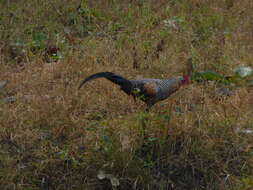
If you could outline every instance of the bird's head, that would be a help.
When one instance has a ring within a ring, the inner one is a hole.
[[[181,79],[181,84],[182,86],[190,84],[190,76],[188,75],[184,75],[182,81]]]

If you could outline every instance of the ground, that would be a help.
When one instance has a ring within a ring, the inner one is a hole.
[[[252,136],[253,124],[253,88],[242,85],[224,85],[213,82],[194,82],[178,91],[169,98],[155,105],[149,112],[145,112],[145,105],[140,101],[136,101],[119,90],[117,86],[104,79],[98,79],[88,83],[80,91],[77,87],[83,78],[97,72],[106,71],[114,72],[130,79],[143,78],[169,78],[187,73],[187,63],[191,61],[196,72],[210,70],[230,77],[238,66],[253,66],[253,2],[249,0],[236,1],[232,0],[191,0],[187,1],[177,0],[143,0],[77,1],[62,1],[15,0],[11,1],[0,1],[0,68],[1,72],[0,81],[8,83],[0,89],[0,189],[167,189],[184,190],[194,189],[249,190],[253,185],[253,140]],[[228,88],[232,93],[225,97],[216,91],[221,88]]]

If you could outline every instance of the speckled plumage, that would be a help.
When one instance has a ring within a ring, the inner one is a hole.
[[[147,104],[148,108],[148,109],[154,105],[154,104],[167,98],[176,91],[183,85],[189,83],[189,78],[188,76],[182,77],[177,77],[169,79],[150,79],[130,80],[126,79],[116,74],[109,72],[100,72],[102,73],[97,73],[90,76],[84,79],[79,86],[79,89],[87,82],[94,79],[103,77],[120,86],[121,90],[122,90],[127,94],[133,96],[134,98],[138,97],[139,98]]]

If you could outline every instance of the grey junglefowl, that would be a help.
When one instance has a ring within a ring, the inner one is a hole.
[[[134,99],[137,98],[141,99],[143,101],[147,104],[147,111],[155,104],[160,101],[167,99],[170,95],[177,91],[180,87],[186,85],[190,83],[190,78],[188,75],[181,77],[177,77],[169,79],[150,79],[130,80],[126,79],[123,77],[118,75],[111,72],[99,72],[101,73],[96,73],[82,80],[79,86],[79,89],[87,82],[94,79],[99,78],[105,78],[110,81],[120,86],[120,89],[125,92],[125,93],[134,97]]]

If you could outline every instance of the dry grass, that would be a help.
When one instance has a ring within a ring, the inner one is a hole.
[[[82,90],[76,91],[80,80],[92,73],[103,71],[112,71],[129,78],[155,77],[162,78],[180,75],[186,70],[186,62],[190,56],[197,71],[210,69],[229,75],[237,65],[247,65],[253,67],[252,2],[248,0],[238,1],[228,0],[220,1],[130,1],[108,1],[101,3],[94,1],[80,6],[86,10],[83,17],[76,13],[79,1],[60,1],[54,0],[37,6],[38,1],[14,1],[9,4],[0,1],[0,26],[3,30],[0,34],[3,40],[0,44],[0,65],[1,73],[0,80],[9,80],[8,85],[0,93],[0,189],[113,189],[110,180],[98,180],[99,169],[119,179],[120,185],[114,189],[174,189],[178,190],[191,189],[229,189],[242,190],[250,188],[253,183],[253,141],[252,134],[239,133],[241,129],[253,129],[253,88],[234,87],[234,94],[229,97],[216,97],[215,90],[220,86],[214,83],[194,84],[182,89],[165,101],[155,105],[149,113],[142,112],[146,106],[139,102],[135,103],[132,99],[121,92],[116,86],[105,80],[97,80],[87,84]],[[54,63],[45,63],[45,49],[50,46],[58,46],[63,57]],[[38,31],[37,26],[43,26],[47,39],[36,48],[30,43],[37,40],[33,37]],[[26,45],[16,51],[12,44],[17,40],[23,40]],[[4,103],[1,99],[14,95],[17,100],[13,103]],[[172,19],[173,25],[164,26],[163,20]],[[88,33],[79,28],[86,22]],[[71,33],[65,34],[64,26],[70,27]],[[101,31],[104,35],[97,35]]]

